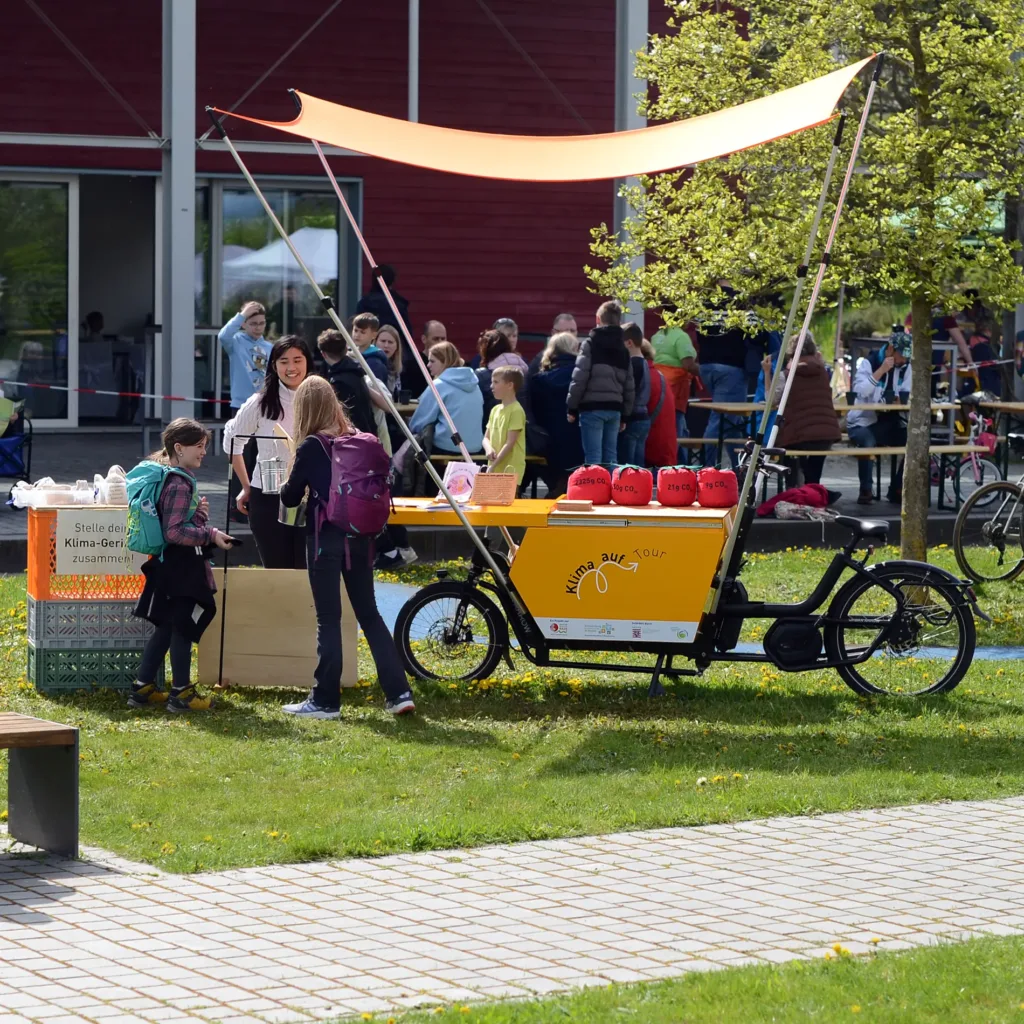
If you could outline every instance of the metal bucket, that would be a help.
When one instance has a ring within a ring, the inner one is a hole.
[[[278,522],[284,525],[295,527],[304,527],[306,523],[307,502],[304,498],[298,506],[291,508],[285,507],[279,500],[279,505]]]
[[[260,472],[263,494],[279,494],[282,486],[287,478],[287,465],[283,460],[277,457],[258,461]]]

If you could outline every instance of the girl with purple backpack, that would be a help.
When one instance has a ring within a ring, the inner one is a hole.
[[[306,718],[335,719],[339,717],[342,662],[340,585],[342,577],[354,614],[365,635],[377,669],[378,680],[386,696],[386,711],[398,715],[416,710],[397,647],[377,607],[374,594],[373,539],[386,522],[389,506],[388,477],[389,459],[375,436],[355,431],[329,383],[321,377],[307,377],[296,389],[294,403],[294,441],[297,447],[290,474],[280,493],[281,504],[292,509],[300,505],[307,491],[306,562],[317,618],[317,664],[314,687],[306,701],[284,706],[284,712]]]

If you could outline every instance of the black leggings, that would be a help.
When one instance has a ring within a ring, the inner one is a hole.
[[[267,569],[306,569],[305,529],[284,525],[278,521],[279,505],[279,496],[275,494],[264,494],[263,489],[251,488],[248,505],[250,527],[263,567]]]
[[[160,668],[164,665],[165,656],[170,652],[172,676],[172,684],[178,688],[186,687],[190,680],[192,641],[173,628],[170,614],[167,620],[157,628],[146,644],[138,671],[138,682],[145,684],[155,684]]]

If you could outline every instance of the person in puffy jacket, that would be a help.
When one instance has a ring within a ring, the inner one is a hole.
[[[482,452],[483,432],[483,397],[474,371],[465,365],[453,343],[444,342],[433,346],[428,353],[428,366],[442,400],[449,412],[458,432],[470,453]],[[436,453],[459,454],[458,446],[453,440],[447,422],[441,412],[432,390],[428,389],[422,395],[418,406],[408,425],[414,433],[420,433],[429,426],[434,426],[433,449]]]
[[[579,419],[585,462],[589,464],[617,465],[617,437],[634,408],[635,385],[621,325],[623,307],[614,300],[602,304],[597,311],[597,324],[580,346],[567,398],[567,418],[570,423]]]

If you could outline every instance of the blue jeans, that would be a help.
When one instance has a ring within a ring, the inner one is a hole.
[[[648,418],[628,421],[623,431],[618,434],[618,461],[620,465],[631,465],[641,467],[645,467],[645,447],[650,428],[650,421]]]
[[[339,708],[342,660],[341,618],[342,612],[340,585],[343,576],[351,607],[369,645],[381,687],[389,701],[409,690],[403,666],[394,640],[380,614],[375,601],[370,539],[366,537],[348,537],[346,554],[346,535],[326,522],[319,530],[319,553],[315,546],[313,533],[307,535],[307,567],[317,619],[317,667],[314,673],[313,700],[322,707],[335,709]]]
[[[747,401],[747,380],[744,368],[725,364],[708,363],[700,365],[700,375],[714,403],[742,403]],[[724,415],[711,411],[705,436],[716,438],[744,438],[746,434],[746,420],[744,416]],[[718,460],[718,444],[706,444],[704,450],[705,466],[715,466]],[[736,466],[735,448],[727,446],[731,463]]]
[[[609,467],[617,465],[619,425],[622,417],[618,411],[604,410],[586,410],[578,414],[585,464],[599,464]]]
[[[879,418],[875,424],[866,426],[848,426],[847,431],[850,439],[856,447],[868,448],[873,447],[904,447],[907,440],[906,426],[896,417],[885,416]],[[873,480],[874,459],[866,457],[857,460],[860,492],[865,495],[874,493]],[[887,496],[888,500],[892,500],[902,491],[903,473],[903,459],[892,459],[891,463],[889,488]]]

